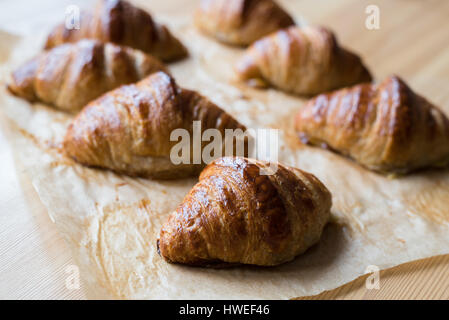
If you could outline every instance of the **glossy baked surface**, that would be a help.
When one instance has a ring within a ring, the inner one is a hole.
[[[349,156],[368,168],[384,172],[404,173],[420,168],[444,165],[449,161],[449,120],[440,110],[425,99],[411,90],[398,76],[390,76],[378,85],[368,83],[317,96],[300,109],[296,117],[296,129],[301,138],[306,142],[317,145],[325,145],[345,155]]]
[[[246,129],[220,108],[198,93],[178,87],[173,78],[166,73],[158,72],[135,84],[123,86],[104,95],[91,103],[82,110],[69,126],[64,141],[64,149],[66,153],[77,161],[85,165],[110,169],[127,175],[162,178],[178,178],[196,174],[204,165],[203,161],[196,165],[191,158],[187,164],[174,164],[170,157],[171,148],[178,143],[177,139],[171,142],[170,135],[176,129],[185,129],[189,134],[190,139],[193,139],[193,121],[200,121],[202,132],[208,129],[218,129],[223,136],[225,129]]]
[[[158,247],[161,255],[170,262],[201,266],[213,266],[231,264],[251,264],[265,266],[273,266],[292,260],[320,239],[322,231],[330,216],[331,194],[323,184],[313,175],[295,168],[287,167],[278,164],[274,170],[265,162],[236,157],[226,157],[215,160],[203,170],[197,183],[161,229]],[[263,172],[270,173],[264,176]]]

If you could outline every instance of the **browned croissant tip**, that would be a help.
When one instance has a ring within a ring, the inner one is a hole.
[[[69,33],[69,31],[62,22],[61,24],[56,25],[47,37],[45,43],[43,47],[44,50],[48,50],[63,43],[63,41],[55,41],[60,38],[64,39],[63,33]],[[73,32],[75,31],[70,31]]]
[[[163,29],[164,29],[167,34],[170,34],[171,38],[171,39],[170,43],[165,46],[167,47],[171,47],[171,50],[163,50],[161,51],[165,51],[163,59],[166,62],[172,62],[184,59],[188,57],[189,56],[189,52],[187,48],[178,38],[171,34],[170,30],[165,26],[163,25],[159,27]]]
[[[39,101],[69,112],[78,111],[90,101],[106,92],[124,84],[135,82],[158,70],[167,70],[162,62],[148,54],[131,48],[110,43],[106,43],[93,39],[82,39],[78,42],[62,44],[41,53],[32,60],[26,63],[13,72],[10,90],[17,95],[32,102]]]
[[[239,157],[223,157],[214,161],[205,168],[201,174],[199,180],[161,229],[159,240],[160,254],[167,262],[206,266],[215,265],[220,261],[224,264],[251,264],[263,266],[272,266],[289,261],[318,241],[322,231],[329,218],[332,201],[330,192],[315,176],[295,168],[286,167],[279,164],[277,170],[272,171],[272,175],[263,175],[261,169],[269,169],[270,163]]]
[[[172,160],[172,152],[174,147],[180,143],[170,137],[176,129],[186,130],[192,140],[192,132],[195,120],[200,122],[202,132],[209,129],[217,129],[223,136],[226,129],[246,129],[239,122],[205,97],[196,92],[179,87],[173,77],[163,71],[159,71],[136,83],[122,86],[103,95],[90,103],[77,115],[68,128],[64,140],[64,150],[67,155],[83,165],[108,169],[121,174],[159,179],[173,179],[193,176],[197,176],[200,170],[206,166],[204,162],[197,164],[193,161],[192,154],[190,161],[176,164]],[[204,148],[205,144],[201,144],[200,148]]]
[[[38,67],[38,58],[33,58],[25,63],[17,69],[12,73],[11,82],[7,86],[8,91],[14,95],[24,98],[32,102],[36,101],[36,96],[34,90],[34,81],[35,77]]]
[[[370,82],[374,79],[370,71],[364,66],[363,67],[362,73],[360,77],[360,82],[362,83],[366,82]]]
[[[216,269],[232,268],[233,267],[238,266],[241,264],[231,263],[227,263],[220,260],[209,260],[203,259],[205,260],[198,260],[193,262],[185,263],[187,265],[191,267],[204,267]],[[161,253],[160,246],[160,239],[157,239],[156,242],[157,252],[159,256],[163,258],[166,262],[173,264],[179,264],[179,262],[175,261],[171,261],[168,257],[164,257]]]
[[[361,57],[354,53],[350,52],[349,53],[352,55],[357,59],[357,62],[355,64],[360,66],[360,72],[358,76],[357,77],[357,82],[355,83],[360,83],[360,84],[373,81],[373,77],[370,71],[366,66],[363,61]],[[348,52],[347,50],[342,48],[341,49],[341,50],[345,50]]]

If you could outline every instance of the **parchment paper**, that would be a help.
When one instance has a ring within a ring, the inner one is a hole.
[[[233,81],[232,65],[243,51],[219,44],[199,34],[191,24],[190,15],[174,18],[162,17],[189,48],[190,58],[169,67],[181,86],[198,90],[250,128],[277,128],[281,130],[280,162],[312,172],[322,180],[333,194],[332,222],[327,226],[320,242],[294,261],[274,268],[241,267],[220,270],[197,268],[168,264],[157,254],[155,244],[161,225],[197,180],[156,181],[119,176],[107,171],[84,168],[61,155],[59,145],[71,116],[41,104],[32,105],[7,93],[3,84],[0,94],[1,111],[5,114],[12,129],[11,143],[21,164],[29,174],[33,184],[53,221],[69,245],[78,264],[90,298],[165,299],[283,299],[315,294],[337,287],[362,275],[370,264],[382,269],[420,258],[449,253],[449,170],[427,171],[393,179],[367,171],[351,161],[327,151],[300,145],[292,129],[292,117],[305,101],[272,89],[262,91],[248,88]],[[7,81],[11,70],[39,51],[42,47],[44,32],[25,38],[19,38],[0,31],[0,72],[2,84]]]

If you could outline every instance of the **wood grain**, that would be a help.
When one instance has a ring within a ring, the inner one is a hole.
[[[324,292],[316,296],[302,297],[301,300],[305,300],[309,299],[316,300],[341,299],[348,300],[361,300],[396,299],[400,300],[407,299],[441,299],[445,300],[449,299],[449,255],[443,255],[408,263],[389,269],[380,271],[379,282],[379,289],[367,289],[366,284],[368,275],[359,278],[343,286],[333,290]]]
[[[68,278],[67,267],[74,265],[71,255],[64,242],[48,215],[46,209],[40,201],[26,173],[15,160],[8,142],[9,129],[2,116],[0,122],[0,162],[2,166],[0,173],[0,231],[0,299],[81,299],[85,297],[81,282],[79,289],[67,289],[66,282]]]
[[[301,15],[308,23],[327,25],[335,31],[341,43],[360,53],[379,81],[391,73],[403,76],[413,88],[449,113],[449,29],[446,24],[449,14],[449,0],[415,0],[313,0],[284,0],[282,5],[297,16]],[[0,174],[0,291],[0,299],[85,299],[84,290],[68,290],[65,284],[67,278],[66,267],[73,262],[64,242],[46,214],[46,210],[39,200],[25,172],[15,163],[8,141],[8,130],[0,120],[0,160],[2,167]],[[314,299],[449,299],[449,254],[409,263],[380,272],[380,290],[365,289],[366,276],[334,290],[309,298]],[[24,0],[16,0],[0,3],[0,28],[15,33],[27,33],[39,25],[52,23],[61,20],[66,6],[75,3],[85,5],[88,1],[40,1],[38,5],[31,6]],[[179,14],[179,8],[183,8],[183,12],[196,5],[196,1],[184,0],[169,1],[142,1],[135,1],[153,12]],[[368,30],[365,26],[365,7],[375,4],[380,8],[380,30]]]

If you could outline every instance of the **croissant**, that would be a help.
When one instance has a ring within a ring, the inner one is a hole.
[[[357,55],[339,46],[335,37],[332,32],[322,27],[292,27],[277,32],[259,40],[247,49],[244,55],[235,67],[239,80],[262,86],[269,84],[288,92],[300,95],[313,95],[362,82],[371,81],[371,75]]]
[[[183,58],[187,55],[187,50],[178,39],[173,36],[166,26],[156,23],[147,12],[134,6],[129,2],[121,0],[99,0],[93,12],[85,11],[81,12],[80,19],[79,29],[67,29],[64,23],[55,27],[51,32],[47,39],[45,46],[46,49],[52,48],[63,43],[72,42],[76,42],[84,38],[97,39],[104,42],[112,42],[121,45],[125,45],[143,51],[156,57],[164,61],[171,61]]]
[[[239,157],[226,157],[215,160],[202,171],[198,182],[162,226],[157,244],[160,255],[169,262],[200,266],[225,266],[231,264],[250,264],[264,266],[274,266],[291,260],[306,250],[320,239],[323,229],[330,217],[331,195],[327,188],[313,175],[295,168],[287,167],[278,164],[277,169],[270,169],[270,163]],[[265,170],[270,175],[261,175],[261,169]]]
[[[181,163],[176,163],[170,159],[172,148],[180,142],[171,141],[171,133],[176,129],[185,129],[189,134],[190,140],[194,139],[193,126],[193,121],[200,121],[202,133],[208,129],[217,129],[223,136],[225,129],[239,129],[243,132],[246,128],[217,106],[196,92],[179,88],[172,77],[165,73],[158,72],[135,84],[123,86],[104,95],[86,106],[77,116],[69,126],[63,144],[66,154],[82,164],[89,166],[104,168],[132,176],[138,176],[165,179],[179,178],[197,174],[205,165],[204,161],[195,161],[192,157]],[[204,148],[204,141],[199,148]]]
[[[246,46],[266,35],[279,29],[285,28],[294,25],[294,20],[278,5],[272,0],[203,0],[200,5],[195,14],[195,24],[201,31],[214,37],[219,41],[233,45]]]
[[[413,170],[425,167],[443,165],[449,162],[449,120],[440,110],[425,99],[412,91],[398,76],[390,76],[378,85],[367,83],[325,94],[320,95],[310,101],[298,112],[295,121],[296,130],[304,142],[316,145],[324,145],[354,159],[361,164],[373,170],[388,173],[406,173]]]
[[[67,111],[78,111],[89,102],[106,92],[124,84],[135,82],[156,71],[165,70],[163,64],[156,59],[139,51],[126,47],[117,46],[112,44],[104,44],[95,40],[83,40],[73,44],[65,44],[42,53],[17,69],[12,75],[12,80],[8,87],[10,92],[31,102],[41,101]]]

